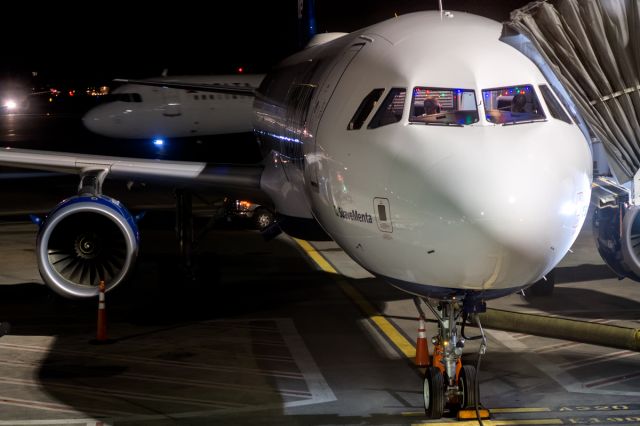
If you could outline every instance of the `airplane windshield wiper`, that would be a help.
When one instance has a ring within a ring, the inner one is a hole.
[[[523,121],[512,121],[503,123],[502,126],[513,125],[526,124],[540,122],[546,122],[547,120],[543,118],[544,119],[521,120]]]
[[[429,125],[444,126],[463,127],[463,124],[451,122],[426,122],[423,124]]]
[[[464,127],[464,125],[463,124],[448,122],[428,122],[410,121],[409,124],[412,125],[419,125],[440,126],[447,126],[460,127]]]

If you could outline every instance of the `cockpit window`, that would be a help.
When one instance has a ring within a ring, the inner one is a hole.
[[[406,95],[406,88],[392,88],[384,100],[367,127],[369,129],[373,129],[401,121],[404,108]]]
[[[515,86],[487,89],[482,90],[487,122],[499,124],[512,124],[542,120],[546,119],[535,92],[531,85],[520,85]]]
[[[106,95],[102,96],[100,100],[102,102],[113,102],[117,101],[124,102],[134,102],[138,103],[142,102],[142,96],[138,93],[113,93]]]
[[[571,120],[567,114],[562,107],[559,101],[555,97],[551,90],[548,86],[543,84],[538,86],[544,99],[546,103],[550,113],[552,117],[565,122],[569,124],[572,124]]]
[[[413,92],[411,115],[409,121],[413,123],[421,123],[437,125],[466,125],[478,122],[479,118],[476,101],[475,92],[469,89],[447,88],[423,87],[414,87]]]
[[[368,116],[375,106],[380,97],[385,90],[381,88],[373,90],[364,98],[348,125],[347,130],[353,130],[360,129]]]

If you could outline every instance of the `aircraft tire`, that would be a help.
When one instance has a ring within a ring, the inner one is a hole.
[[[430,365],[426,370],[423,382],[423,394],[426,418],[435,419],[443,418],[445,402],[444,399],[444,377],[440,370]]]
[[[460,405],[461,409],[468,408],[474,408],[479,396],[476,393],[475,383],[477,372],[475,366],[471,365],[463,365],[460,371],[459,386],[462,393],[462,399]]]

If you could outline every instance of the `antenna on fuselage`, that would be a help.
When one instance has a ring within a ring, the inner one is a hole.
[[[439,0],[439,6],[441,21],[443,18],[443,4],[442,0]]]

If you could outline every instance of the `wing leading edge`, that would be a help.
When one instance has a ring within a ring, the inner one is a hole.
[[[196,162],[175,161],[106,156],[45,151],[5,148],[0,150],[0,165],[14,167],[66,173],[79,175],[101,171],[106,173],[111,178],[152,181],[169,185],[189,187],[199,187],[204,186],[216,189],[237,192],[255,193],[260,191],[260,183],[263,169],[263,165],[225,165]]]

